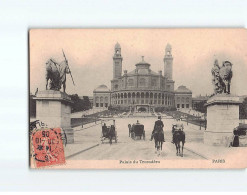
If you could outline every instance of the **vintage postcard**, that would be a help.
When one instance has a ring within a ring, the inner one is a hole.
[[[247,30],[239,28],[219,29],[214,29],[30,29],[29,34],[29,110],[30,121],[29,132],[30,167],[41,169],[151,169],[174,168],[207,168],[218,169],[247,168]]]

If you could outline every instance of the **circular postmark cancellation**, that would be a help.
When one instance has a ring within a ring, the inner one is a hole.
[[[65,159],[63,143],[61,131],[61,128],[51,128],[47,129],[44,129],[36,130],[32,132],[31,139],[33,150],[33,155],[32,155],[35,161],[36,167],[41,167],[53,165],[63,164],[65,163]]]

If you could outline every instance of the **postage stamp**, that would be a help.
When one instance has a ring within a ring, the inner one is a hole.
[[[35,163],[37,168],[46,166],[64,164],[65,162],[64,148],[63,143],[61,131],[61,128],[52,128],[48,129],[42,129],[33,131],[31,136],[33,151],[33,158],[35,159]]]

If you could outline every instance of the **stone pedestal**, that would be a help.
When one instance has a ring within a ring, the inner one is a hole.
[[[34,99],[36,99],[36,119],[41,121],[45,123],[50,128],[60,127],[65,131],[67,138],[67,143],[73,143],[74,141],[74,133],[72,128],[71,127],[71,104],[72,102],[70,97],[65,93],[59,91],[51,90],[46,90],[44,91],[39,91]]]
[[[232,141],[233,133],[233,129],[239,125],[239,103],[240,105],[239,97],[231,95],[223,94],[219,94],[221,95],[216,95],[212,97],[208,100],[206,105],[207,107],[207,130],[205,130],[204,135],[204,143],[210,145],[215,145],[224,146],[228,147],[231,141]]]

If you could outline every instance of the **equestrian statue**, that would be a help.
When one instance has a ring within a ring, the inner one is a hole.
[[[48,88],[51,90],[61,91],[60,90],[63,86],[63,91],[65,94],[66,86],[66,74],[70,74],[74,85],[75,85],[74,82],[70,69],[68,64],[68,60],[67,60],[65,55],[63,51],[63,55],[65,59],[65,60],[60,63],[56,62],[53,58],[50,58],[46,63],[46,90],[48,90]]]

